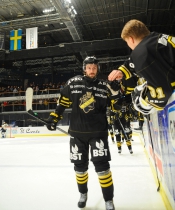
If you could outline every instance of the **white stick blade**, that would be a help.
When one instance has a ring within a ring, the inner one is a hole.
[[[33,89],[30,87],[28,87],[26,91],[26,111],[31,110],[32,110],[32,106],[33,94]]]

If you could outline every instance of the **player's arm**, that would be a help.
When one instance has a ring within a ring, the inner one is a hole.
[[[51,112],[47,120],[45,121],[48,123],[47,128],[50,130],[56,130],[56,126],[59,121],[63,119],[63,116],[62,115],[65,109],[70,107],[72,103],[70,100],[69,95],[69,86],[65,86],[61,92],[61,95],[58,101],[57,106],[54,112]]]
[[[126,80],[124,78],[121,82],[121,88],[125,95],[131,94],[131,93],[137,85],[138,79],[138,77],[134,75],[133,76]]]
[[[126,60],[128,61],[124,61],[126,62],[117,69],[118,70],[114,70],[108,75],[108,79],[109,81],[118,80],[125,79],[125,80],[129,79],[133,75],[131,71],[131,68],[133,68],[133,66],[129,66],[129,60]]]

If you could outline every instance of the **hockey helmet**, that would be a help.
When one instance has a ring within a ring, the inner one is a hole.
[[[97,58],[93,56],[88,56],[88,58],[87,56],[83,62],[83,73],[85,73],[86,65],[89,64],[96,64],[97,66],[98,72],[99,74],[100,68]]]

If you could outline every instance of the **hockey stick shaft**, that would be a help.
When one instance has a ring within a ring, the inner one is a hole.
[[[38,114],[36,114],[31,110],[29,110],[27,111],[29,115],[30,115],[39,121],[46,125],[48,125],[48,123],[43,119],[38,116]],[[69,133],[59,127],[56,127],[56,129],[68,135],[69,135]]]
[[[32,109],[33,92],[33,89],[30,87],[28,87],[26,91],[26,110],[28,113],[28,114],[32,116],[39,121],[46,125],[48,125],[48,123],[43,119],[38,116],[38,114],[35,114]],[[68,132],[65,131],[57,126],[56,125],[56,129],[68,135],[69,135]]]
[[[144,140],[144,148],[146,145],[146,143],[143,130],[143,126],[142,125],[142,130],[141,128],[143,138]]]
[[[128,135],[127,135],[123,126],[119,118],[119,117],[116,116],[116,118],[118,121],[122,129],[123,133],[125,137],[125,140],[128,141],[129,140]]]

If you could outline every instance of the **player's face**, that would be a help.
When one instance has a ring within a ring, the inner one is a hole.
[[[96,64],[87,64],[86,66],[85,73],[86,71],[86,76],[91,78],[95,78],[97,74],[98,68]]]

